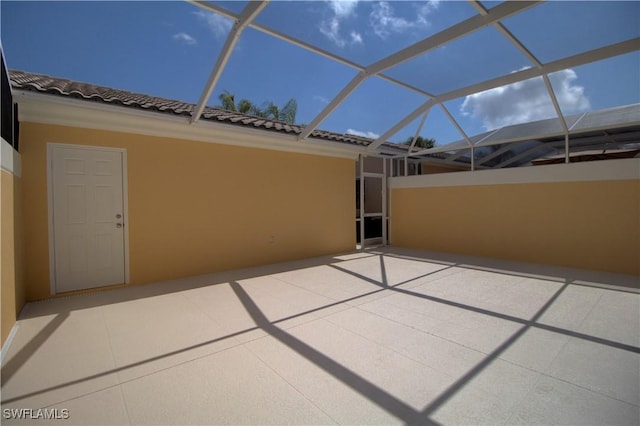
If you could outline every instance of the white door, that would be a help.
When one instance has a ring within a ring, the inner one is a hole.
[[[56,293],[125,283],[125,235],[123,185],[124,156],[123,151],[85,147],[72,147],[60,145],[52,145],[51,179],[53,214],[54,277]]]

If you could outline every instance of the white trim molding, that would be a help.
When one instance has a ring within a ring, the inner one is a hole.
[[[204,120],[191,124],[189,116],[173,116],[167,113],[152,112],[88,101],[20,90],[15,90],[14,99],[20,106],[21,121],[129,133],[237,146],[343,158],[356,160],[360,152],[364,152],[364,147],[311,138],[303,142],[297,141],[297,135]]]
[[[391,189],[410,188],[440,187],[514,184],[545,183],[624,180],[640,180],[640,158],[632,158],[630,159],[618,159],[564,164],[546,165],[504,169],[492,170],[458,172],[389,178]]]
[[[0,161],[1,169],[17,177],[21,177],[21,156],[8,142],[1,138],[0,157]]]

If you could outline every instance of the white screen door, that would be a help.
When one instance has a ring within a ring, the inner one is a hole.
[[[51,181],[53,213],[54,276],[56,293],[125,283],[125,256],[123,168],[123,151],[94,148],[79,148],[60,145],[52,145]]]

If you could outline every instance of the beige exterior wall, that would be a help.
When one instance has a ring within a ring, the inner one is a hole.
[[[17,195],[20,191],[20,178],[9,171],[3,169],[0,173],[0,253],[1,263],[0,267],[1,335],[1,344],[3,345],[8,337],[20,311],[25,302],[25,294],[22,280],[21,245],[20,201]]]
[[[14,178],[12,174],[2,169],[0,178],[1,204],[0,240],[1,245],[0,249],[1,265],[0,277],[1,283],[1,307],[2,311],[1,318],[1,335],[3,345],[16,321],[15,290],[15,267],[14,244],[14,204],[13,200],[14,188]]]
[[[24,215],[27,300],[50,298],[46,146],[47,142],[125,148],[127,153],[130,280],[133,285],[199,274],[352,250],[355,246],[352,214],[355,210],[354,167],[352,160],[157,137],[34,123],[21,123],[21,143],[24,203],[29,206]]]
[[[392,243],[398,246],[564,266],[640,275],[640,179],[599,181],[476,185],[434,186],[418,188],[396,188],[392,190]]]

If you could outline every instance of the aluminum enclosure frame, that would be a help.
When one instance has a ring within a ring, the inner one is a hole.
[[[196,109],[191,118],[191,123],[198,121],[244,29],[251,28],[359,71],[312,121],[302,131],[298,138],[299,143],[306,143],[311,134],[326,119],[369,78],[376,77],[387,81],[425,97],[426,101],[386,131],[368,146],[367,150],[371,155],[382,154],[381,146],[394,135],[419,117],[423,116],[407,153],[396,155],[400,158],[414,158],[433,153],[455,151],[462,148],[458,143],[414,151],[414,145],[431,108],[437,105],[460,134],[467,148],[471,150],[471,170],[475,169],[474,147],[506,144],[514,140],[495,140],[488,144],[479,145],[483,140],[474,143],[451,113],[444,106],[445,102],[488,90],[536,78],[542,79],[560,124],[565,141],[565,162],[569,162],[571,128],[567,123],[549,78],[552,73],[640,50],[640,37],[627,40],[544,63],[537,58],[526,45],[505,27],[502,21],[539,5],[545,1],[506,1],[488,9],[477,0],[467,0],[478,13],[471,17],[407,47],[399,50],[372,64],[365,66],[327,51],[319,47],[255,22],[256,18],[267,5],[269,0],[249,1],[241,13],[237,14],[211,3],[203,1],[185,0],[195,6],[234,20],[234,24],[206,83]],[[531,63],[530,67],[494,78],[439,94],[429,93],[410,84],[384,74],[384,72],[395,66],[491,25]]]

